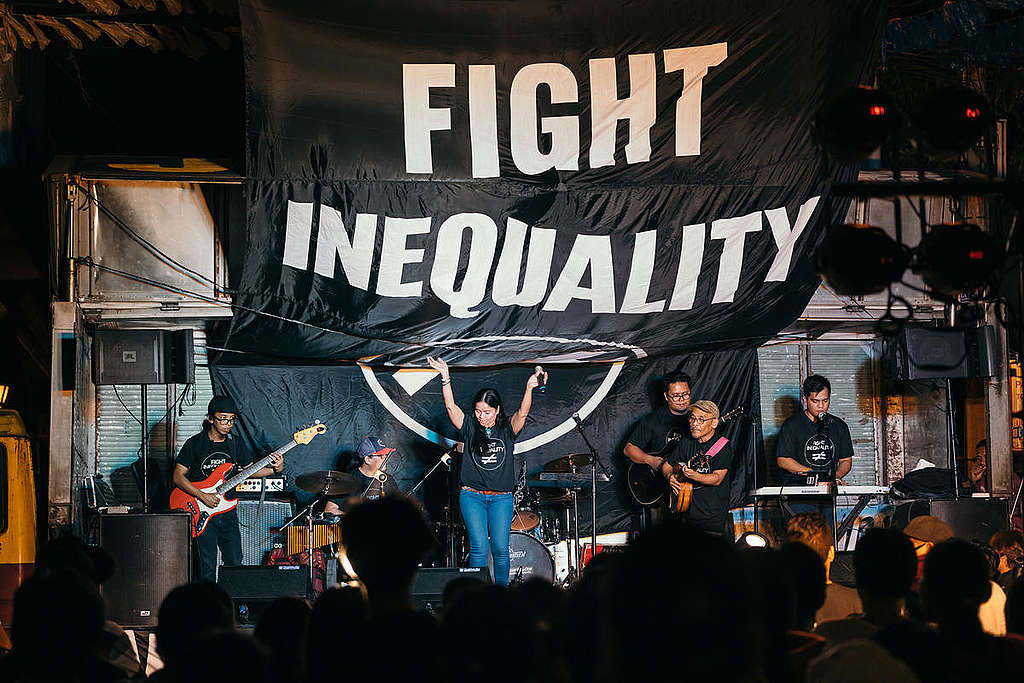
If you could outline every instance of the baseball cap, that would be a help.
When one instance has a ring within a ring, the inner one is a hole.
[[[366,436],[357,449],[357,454],[359,458],[364,458],[379,455],[386,455],[395,451],[395,449],[387,447],[381,439],[375,436]]]
[[[231,397],[224,395],[215,395],[210,401],[208,405],[207,415],[212,415],[216,413],[228,413],[237,414],[238,412],[235,402]]]
[[[912,519],[903,530],[905,535],[921,541],[940,543],[953,537],[953,529],[948,523],[937,517],[928,515],[922,515]]]
[[[712,419],[716,419],[720,417],[720,412],[718,406],[713,402],[709,400],[699,400],[692,403],[690,407],[691,409],[698,409],[711,416]]]

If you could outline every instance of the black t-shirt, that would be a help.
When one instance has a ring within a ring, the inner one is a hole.
[[[730,491],[728,474],[718,486],[708,486],[693,482],[694,487],[687,519],[694,524],[710,531],[721,532],[728,514]],[[721,435],[716,431],[708,441],[700,442],[692,438],[682,440],[670,461],[674,463],[689,463],[690,468],[701,474],[710,474],[718,470],[727,470],[731,468],[734,452],[731,442],[727,442],[712,456],[706,455],[720,439]]]
[[[362,496],[364,500],[377,500],[383,495],[387,495],[400,491],[393,476],[385,472],[385,482],[381,482],[377,479],[366,476],[356,468],[349,472],[360,481],[358,491],[343,497],[329,499],[344,510],[348,502],[354,496]]]
[[[682,442],[692,440],[689,429],[688,414],[678,415],[672,413],[666,405],[662,405],[638,421],[628,437],[628,442],[639,448],[649,455],[655,455],[665,446],[669,432],[677,432],[683,436]],[[678,452],[679,443],[674,451]]]
[[[514,451],[516,436],[508,424],[496,423],[489,434],[482,428],[477,426],[476,420],[466,415],[460,433],[464,447],[461,465],[460,484],[479,490],[502,492],[512,492],[515,487],[515,462]]]
[[[183,445],[174,461],[188,468],[187,477],[190,482],[199,482],[208,478],[221,464],[232,463],[233,467],[226,473],[225,480],[235,474],[238,466],[246,466],[252,462],[251,456],[238,440],[229,434],[223,442],[213,442],[205,430],[190,437]]]
[[[787,457],[792,458],[812,471],[826,476],[834,470],[839,460],[853,457],[853,448],[849,428],[843,420],[831,415],[827,415],[823,424],[810,420],[803,411],[786,419],[779,432],[776,447],[776,457]],[[782,485],[801,485],[806,483],[807,477],[779,469],[779,478]]]

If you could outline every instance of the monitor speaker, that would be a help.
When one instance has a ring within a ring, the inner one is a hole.
[[[972,375],[965,331],[957,329],[939,329],[919,327],[905,327],[892,346],[890,362],[892,379],[907,380],[933,378],[965,378]]]
[[[951,526],[955,537],[971,540],[975,539],[987,542],[995,532],[1006,530],[1008,525],[1006,500],[995,498],[962,498],[958,500],[918,500],[899,503],[894,510],[894,522],[900,528],[905,527],[913,518],[923,515],[929,515],[940,518]]]
[[[422,568],[417,571],[414,578],[412,594],[415,609],[431,612],[435,611],[442,606],[442,596],[447,585],[454,579],[468,577],[489,584],[492,580],[488,568]]]
[[[240,625],[255,625],[267,607],[279,597],[290,596],[305,597],[309,583],[309,568],[304,565],[288,565],[284,566],[221,566],[218,575],[218,583],[231,598],[235,609],[236,622]]]
[[[92,366],[94,383],[98,385],[121,384],[193,384],[195,380],[193,349],[193,330],[187,329],[178,331],[156,330],[98,330],[94,333]]]
[[[190,581],[190,516],[183,513],[152,513],[148,514],[105,514],[100,516],[99,545],[111,555],[115,563],[114,575],[102,586],[108,618],[125,628],[151,628],[156,626],[159,606],[171,590]]]

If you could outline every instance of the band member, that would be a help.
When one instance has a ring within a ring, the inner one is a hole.
[[[680,475],[675,474],[672,466],[668,462],[661,468],[675,495],[679,495],[682,486],[687,482],[693,485],[692,495],[689,510],[686,514],[687,522],[705,531],[718,535],[725,535],[729,519],[729,506],[730,492],[727,477],[733,458],[733,448],[728,439],[718,433],[720,411],[716,404],[708,400],[698,400],[691,405],[688,420],[692,439],[682,440],[671,460],[682,465]]]
[[[541,383],[547,382],[547,373],[542,370],[529,376],[519,408],[512,415],[508,414],[497,391],[492,388],[482,388],[474,395],[471,414],[467,416],[454,400],[449,369],[445,361],[428,357],[429,365],[440,373],[445,408],[452,423],[459,431],[463,446],[461,467],[459,504],[469,537],[470,550],[469,563],[472,567],[486,567],[489,538],[494,571],[494,582],[500,585],[508,585],[510,565],[510,530],[513,514],[513,491],[516,485],[514,454],[516,437],[523,427],[532,404],[532,392]]]
[[[812,482],[829,480],[832,476],[840,481],[852,468],[853,448],[849,428],[843,420],[828,413],[830,402],[830,383],[824,376],[810,375],[803,383],[804,410],[786,420],[779,431],[776,447],[776,462],[781,471],[781,484],[786,485],[806,485]]]
[[[399,489],[393,477],[381,468],[388,456],[395,452],[394,448],[387,447],[383,441],[376,436],[366,436],[357,449],[356,457],[358,464],[350,473],[359,479],[362,485],[355,495],[365,500],[376,500],[382,496],[397,492]],[[329,514],[340,515],[347,499],[333,499],[326,502],[324,511]]]
[[[668,374],[663,381],[663,395],[665,403],[637,422],[629,436],[624,449],[625,456],[633,462],[645,464],[657,469],[661,467],[663,460],[651,454],[657,453],[666,445],[668,434],[674,432],[684,435],[689,435],[688,411],[690,404],[692,380],[685,372],[675,371]]]
[[[224,479],[234,475],[238,466],[244,466],[253,461],[251,455],[231,433],[236,420],[237,407],[229,396],[214,396],[208,404],[207,417],[203,424],[203,430],[189,438],[183,445],[175,459],[173,484],[209,507],[216,507],[220,501],[216,494],[203,492],[193,484],[208,478],[217,468],[226,463],[234,464]],[[196,538],[196,548],[199,559],[199,579],[216,581],[217,551],[219,546],[224,565],[231,566],[241,565],[242,559],[241,541],[236,509],[211,517],[203,534]],[[271,456],[271,465],[255,472],[251,477],[260,478],[281,472],[283,468],[283,457],[275,451]]]

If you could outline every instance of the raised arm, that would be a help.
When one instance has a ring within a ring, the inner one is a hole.
[[[428,364],[441,375],[442,394],[446,410],[450,420],[455,427],[461,430],[464,422],[465,417],[464,413],[454,401],[449,370],[447,363],[441,359],[427,356],[427,360]]]
[[[520,406],[515,413],[510,416],[510,425],[514,433],[517,434],[522,430],[532,405],[532,395],[533,391],[540,383],[540,377],[542,374],[546,383],[547,377],[547,372],[543,372],[533,374],[528,378]]]

